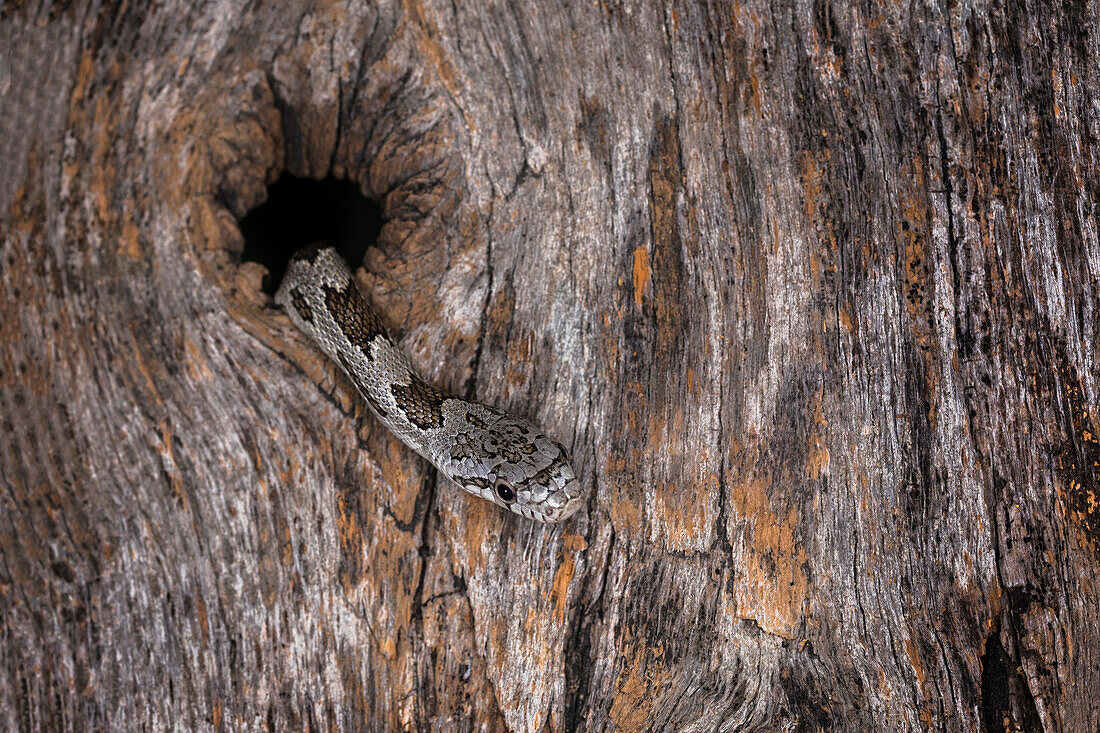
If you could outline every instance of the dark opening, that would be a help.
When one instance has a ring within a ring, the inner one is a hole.
[[[283,174],[268,190],[267,200],[239,221],[245,242],[242,259],[265,265],[271,274],[264,284],[264,291],[273,296],[282,278],[289,258],[298,248],[314,242],[323,241],[331,243],[354,268],[363,261],[367,247],[376,241],[382,222],[381,205],[363,196],[355,182],[330,177],[320,180],[309,179]]]
[[[1041,730],[1042,726],[1034,699],[1022,674],[1018,663],[1009,656],[999,637],[999,630],[995,629],[992,635],[986,639],[986,648],[981,660],[982,673],[980,681],[982,698],[981,709],[984,726],[987,731],[1017,730]]]

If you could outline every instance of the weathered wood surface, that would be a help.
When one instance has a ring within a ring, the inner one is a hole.
[[[1100,245],[1097,238],[1100,16],[1097,6],[716,2],[377,3],[76,2],[7,2],[0,13],[0,49],[11,76],[0,79],[0,725],[8,729],[837,730],[1100,730],[1100,442]],[[261,268],[240,262],[237,222],[280,173],[348,176],[382,203],[387,221],[361,276],[375,304],[426,373],[440,384],[530,416],[570,446],[593,498],[577,518],[559,529],[532,525],[453,490],[370,418],[349,387],[260,292]]]

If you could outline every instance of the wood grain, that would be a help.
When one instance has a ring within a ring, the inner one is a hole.
[[[75,2],[6,2],[0,10],[0,161],[0,727],[13,730],[1016,730],[1100,730],[1100,321],[1097,163],[1100,14],[1093,3],[877,6],[843,2],[431,2]],[[386,224],[358,274],[383,319],[434,383],[530,417],[570,447],[592,499],[565,527],[537,527],[455,490],[378,425],[339,375],[261,292],[262,267],[242,261],[238,221],[280,174],[348,177],[382,204]]]

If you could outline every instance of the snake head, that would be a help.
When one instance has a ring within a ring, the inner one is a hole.
[[[574,513],[584,501],[581,487],[564,447],[544,434],[529,422],[509,416],[477,403],[467,402],[456,422],[453,441],[446,465],[439,466],[453,481],[466,490],[525,517],[546,523],[559,523]]]

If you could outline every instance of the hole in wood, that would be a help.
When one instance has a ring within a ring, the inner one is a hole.
[[[270,295],[274,294],[284,274],[289,257],[300,247],[316,241],[325,241],[332,244],[353,267],[362,263],[367,247],[375,242],[383,222],[379,203],[365,197],[354,182],[330,177],[320,180],[310,179],[284,174],[268,190],[267,200],[240,220],[240,226],[245,242],[241,260],[258,262],[266,267],[270,273],[264,284],[264,291]]]

